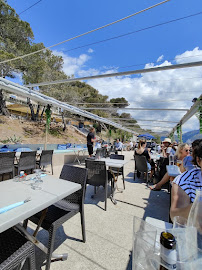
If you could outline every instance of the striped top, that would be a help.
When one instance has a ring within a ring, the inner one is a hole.
[[[190,200],[193,204],[196,195],[196,191],[197,189],[202,190],[202,172],[200,168],[194,168],[194,169],[187,171],[180,175],[175,178],[173,182],[175,183],[183,189],[187,194],[190,198]]]

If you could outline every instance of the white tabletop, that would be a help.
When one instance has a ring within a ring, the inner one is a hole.
[[[106,165],[106,166],[120,168],[124,166],[124,165],[130,161],[126,160],[113,159],[107,158],[101,158],[97,161],[105,161]]]
[[[80,189],[81,185],[64,180],[48,175],[43,177],[42,189],[40,190],[33,190],[30,184],[34,182],[32,181],[15,182],[11,180],[4,181],[0,183],[0,208],[10,205],[17,202],[23,201],[29,197],[32,199],[28,202],[20,206],[1,214],[0,215],[0,233],[15,225],[20,222],[29,217],[53,204],[71,194]]]

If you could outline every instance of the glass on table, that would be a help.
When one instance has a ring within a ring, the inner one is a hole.
[[[20,176],[18,175],[14,177],[13,180],[15,182],[21,182]]]
[[[173,219],[173,228],[185,228],[187,225],[187,219],[181,216],[175,216]]]
[[[41,184],[42,183],[37,180],[35,180],[35,182],[31,184],[31,188],[35,190],[41,190],[42,189]]]
[[[43,182],[43,179],[42,181],[41,176],[42,172],[41,169],[35,169],[34,171],[36,175],[36,181]]]

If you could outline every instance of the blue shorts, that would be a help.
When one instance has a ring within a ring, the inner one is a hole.
[[[149,172],[151,170],[151,166],[149,162],[147,162],[147,167]]]

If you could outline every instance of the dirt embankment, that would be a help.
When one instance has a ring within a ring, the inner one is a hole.
[[[11,143],[13,140],[13,143],[18,143],[16,142],[22,143],[41,144],[45,143],[45,123],[42,123],[16,119],[12,117],[0,116],[0,143]],[[47,137],[47,144],[56,144],[75,143],[79,144],[82,143],[86,143],[86,137],[80,134],[72,126],[68,126],[64,132],[62,123],[52,123]]]

